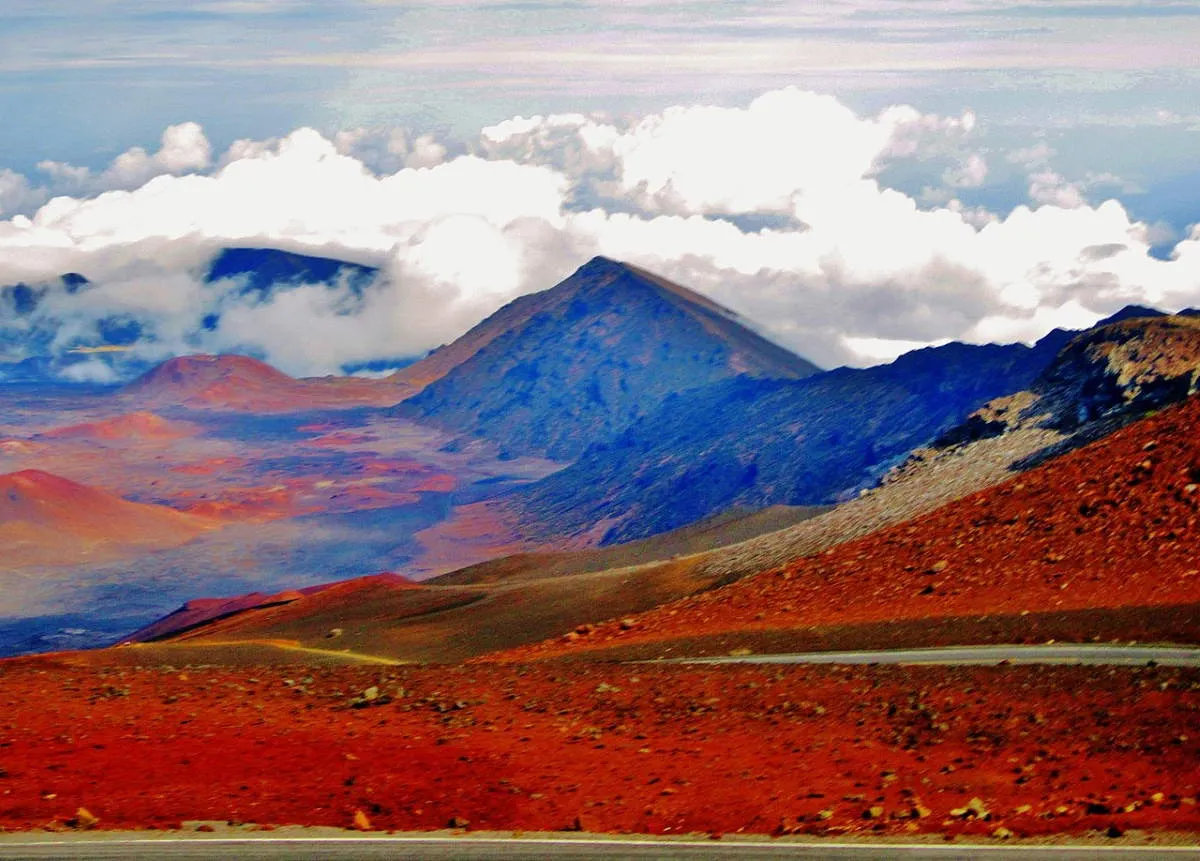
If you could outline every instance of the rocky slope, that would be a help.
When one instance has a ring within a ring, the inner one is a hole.
[[[590,535],[597,544],[617,543],[673,529],[735,506],[820,504],[842,500],[869,486],[906,455],[993,397],[1026,387],[1054,356],[1067,335],[1056,331],[1032,348],[1022,345],[974,347],[957,343],[907,354],[890,365],[864,369],[839,369],[800,380],[737,379],[665,398],[658,409],[610,441],[591,445],[573,465],[507,497],[503,502],[511,517],[532,534]]]
[[[1147,311],[1147,315],[1101,325],[1074,338],[1028,389],[991,401],[937,441],[939,448],[997,435],[1022,427],[1043,427],[1070,433],[1095,422],[1131,417],[1178,401],[1196,392],[1200,369],[1200,318],[1190,315],[1163,315]]]
[[[593,442],[607,440],[657,407],[667,396],[738,376],[798,379],[817,372],[817,367],[757,335],[734,314],[702,296],[635,267],[597,257],[551,290],[517,299],[455,342],[396,375],[398,380],[425,388],[396,409],[399,414],[493,440],[509,453],[539,453],[558,460],[573,460]]]
[[[1200,575],[1193,555],[1200,514],[1200,399],[1193,398],[989,489],[961,499],[924,516],[731,585],[648,612],[628,626],[604,625],[583,644],[561,641],[514,653],[520,657],[641,644],[655,649],[670,641],[734,635],[748,642],[789,632],[802,640],[819,626],[895,626],[906,621],[930,626],[937,619],[1008,619],[1019,633],[1025,613],[1079,614],[1078,638],[1108,637],[1116,612],[1136,607],[1147,612],[1138,625],[1170,620],[1172,608],[1191,607],[1180,619],[1193,619],[1200,600]],[[967,636],[983,637],[988,627],[969,624]]]

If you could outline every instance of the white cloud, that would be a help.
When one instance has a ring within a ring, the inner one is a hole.
[[[968,155],[963,164],[955,168],[948,168],[943,175],[943,180],[947,185],[957,188],[972,188],[982,186],[989,172],[986,160],[980,155],[976,153]]]
[[[1044,141],[1039,141],[1029,147],[1019,148],[1008,153],[1006,159],[1011,163],[1018,164],[1030,169],[1044,167],[1057,152]]]
[[[17,213],[34,208],[45,202],[47,195],[44,189],[34,188],[26,177],[9,169],[0,169],[0,216],[10,213]]]
[[[332,373],[343,365],[418,353],[450,340],[514,296],[550,286],[596,252],[639,263],[707,293],[748,317],[772,337],[823,364],[877,362],[910,347],[956,339],[1033,339],[1055,325],[1083,325],[1134,301],[1175,308],[1200,301],[1200,235],[1179,244],[1170,262],[1148,256],[1157,228],[1136,223],[1116,200],[1094,206],[1084,192],[1123,187],[1111,174],[1070,182],[1048,166],[1053,150],[1041,143],[1005,158],[1030,170],[1031,207],[996,214],[943,197],[918,201],[879,182],[882,168],[904,160],[933,161],[948,189],[976,187],[987,178],[987,159],[971,147],[975,114],[939,118],[901,105],[864,118],[830,97],[789,89],[764,94],[744,108],[689,106],[624,121],[575,113],[519,118],[486,128],[469,148],[399,130],[351,130],[329,139],[308,128],[268,141],[238,141],[215,161],[199,126],[172,126],[154,156],[133,149],[101,175],[112,185],[157,173],[133,189],[50,199],[31,217],[0,222],[0,285],[80,271],[95,283],[85,290],[51,292],[32,320],[55,350],[89,341],[106,318],[136,319],[145,334],[134,353],[150,358],[202,348],[255,351],[294,374]],[[225,245],[261,245],[334,257],[382,268],[373,286],[302,285],[265,296],[241,290],[237,282],[202,283],[207,262]],[[0,174],[0,201],[37,192],[19,177]],[[739,217],[773,218],[754,228]],[[60,182],[82,182],[63,167]]]
[[[94,175],[88,168],[47,160],[39,163],[37,168],[51,180],[51,190],[62,192],[93,194],[114,189],[134,189],[161,175],[177,175],[204,170],[211,165],[211,146],[200,125],[192,121],[166,127],[162,135],[159,150],[152,154],[140,147],[134,147],[117,156],[106,170]]]
[[[1086,201],[1080,184],[1068,182],[1059,172],[1046,168],[1029,175],[1029,198],[1036,203],[1071,209],[1085,205]]]

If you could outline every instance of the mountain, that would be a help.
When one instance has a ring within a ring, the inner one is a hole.
[[[633,266],[597,256],[551,290],[516,299],[455,342],[396,374],[396,379],[424,389],[398,407],[396,413],[495,441],[510,454],[541,454],[557,460],[573,460],[592,443],[608,439],[656,408],[666,396],[736,377],[800,379],[818,372],[817,367],[756,334],[733,312],[692,291]]]
[[[186,542],[214,525],[205,520],[162,506],[130,502],[118,496],[39,470],[26,470],[0,476],[0,544],[4,549],[0,562],[0,571],[13,570],[29,565],[56,565],[118,558],[126,553],[175,546]]]
[[[71,273],[44,281],[0,286],[0,382],[45,382],[69,378],[71,366],[85,362],[106,364],[114,379],[126,380],[147,370],[150,364],[131,348],[148,335],[137,314],[117,312],[96,320],[94,326],[73,327],[74,336],[66,343],[60,342],[63,327],[55,309],[63,306],[66,297],[83,293],[97,286],[82,275]],[[360,296],[378,277],[378,269],[347,261],[266,248],[224,248],[215,255],[202,274],[207,285],[225,282],[218,288],[264,301],[277,291],[301,285],[322,285],[329,288],[344,288]],[[412,356],[395,356],[345,370],[395,368],[412,361]],[[215,310],[200,321],[203,329],[214,330],[220,325],[221,311]]]
[[[688,654],[726,654],[731,648],[781,652],[829,649],[1059,641],[1085,643],[1114,641],[1193,642],[1200,636],[1200,577],[1195,558],[1200,498],[1200,397],[1187,400],[1139,420],[1089,445],[919,517],[834,548],[621,622],[594,626],[589,636],[516,651],[507,658],[558,657],[583,649],[604,651],[606,659],[654,657],[685,643]]]
[[[396,403],[409,391],[393,382],[360,378],[321,378],[295,379],[261,361],[245,356],[227,354],[182,356],[165,361],[123,388],[121,396],[136,404],[146,406],[181,406],[196,409],[238,410],[256,412],[286,412],[367,405],[384,406]]]
[[[1075,434],[1095,424],[1119,422],[1183,399],[1196,392],[1200,373],[1200,319],[1190,314],[1167,315],[1148,309],[1132,308],[1074,338],[1028,388],[991,401],[935,441],[939,449],[1000,435],[1022,427],[1040,427]]]
[[[532,535],[591,535],[603,546],[673,529],[735,506],[797,505],[836,502],[868,487],[914,448],[930,440],[991,398],[1027,386],[1054,356],[1069,334],[1053,333],[1036,345],[970,346],[957,343],[908,353],[889,365],[863,369],[842,368],[797,380],[736,379],[665,397],[657,409],[609,441],[594,444],[572,465],[497,502]]]
[[[266,248],[224,248],[210,263],[205,279],[210,283],[226,279],[242,279],[245,283],[243,291],[267,295],[280,285],[318,284],[331,285],[344,283],[356,293],[361,293],[378,275],[378,269],[345,261]]]

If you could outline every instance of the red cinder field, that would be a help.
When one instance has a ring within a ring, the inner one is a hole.
[[[847,646],[856,648],[1022,641],[1042,630],[1074,642],[1144,639],[1195,641],[1200,611],[1200,437],[1200,402],[1193,398],[1090,445],[920,517],[768,572],[625,619],[587,627],[558,640],[519,648],[489,659],[516,660],[596,653],[657,657],[673,642],[690,654],[738,645],[772,644],[772,651],[821,647],[813,635],[835,627]]]
[[[405,668],[371,667],[132,668],[109,665],[96,653],[0,663],[0,824],[9,829],[63,828],[84,807],[106,828],[178,828],[187,820],[351,826],[360,810],[372,828],[417,830],[445,828],[672,833],[1034,835],[1139,829],[1200,831],[1200,671],[1163,668],[947,668],[679,667],[587,664]]]

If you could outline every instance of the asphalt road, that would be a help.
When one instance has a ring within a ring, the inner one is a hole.
[[[1177,646],[1128,646],[1101,644],[1050,644],[1046,645],[1013,645],[971,646],[919,649],[795,653],[665,659],[662,663],[715,664],[727,663],[814,664],[994,665],[1004,662],[1012,664],[1071,664],[1134,666],[1152,663],[1167,666],[1200,666],[1200,648]]]
[[[550,839],[421,838],[344,837],[340,838],[258,838],[222,839],[117,838],[14,842],[10,839],[0,841],[0,859],[62,859],[68,861],[115,861],[121,859],[164,859],[168,861],[190,861],[194,859],[317,859],[335,861],[373,861],[377,859],[486,861],[512,859],[571,861],[578,859],[698,859],[749,861],[773,859],[831,859],[835,861],[877,861],[894,858],[909,861],[946,861],[980,859],[995,861],[1024,861],[1044,858],[1053,861],[1084,861],[1088,859],[1143,861],[1159,858],[1200,859],[1200,847],[1078,845],[884,844],[806,843],[783,840],[762,842]]]

